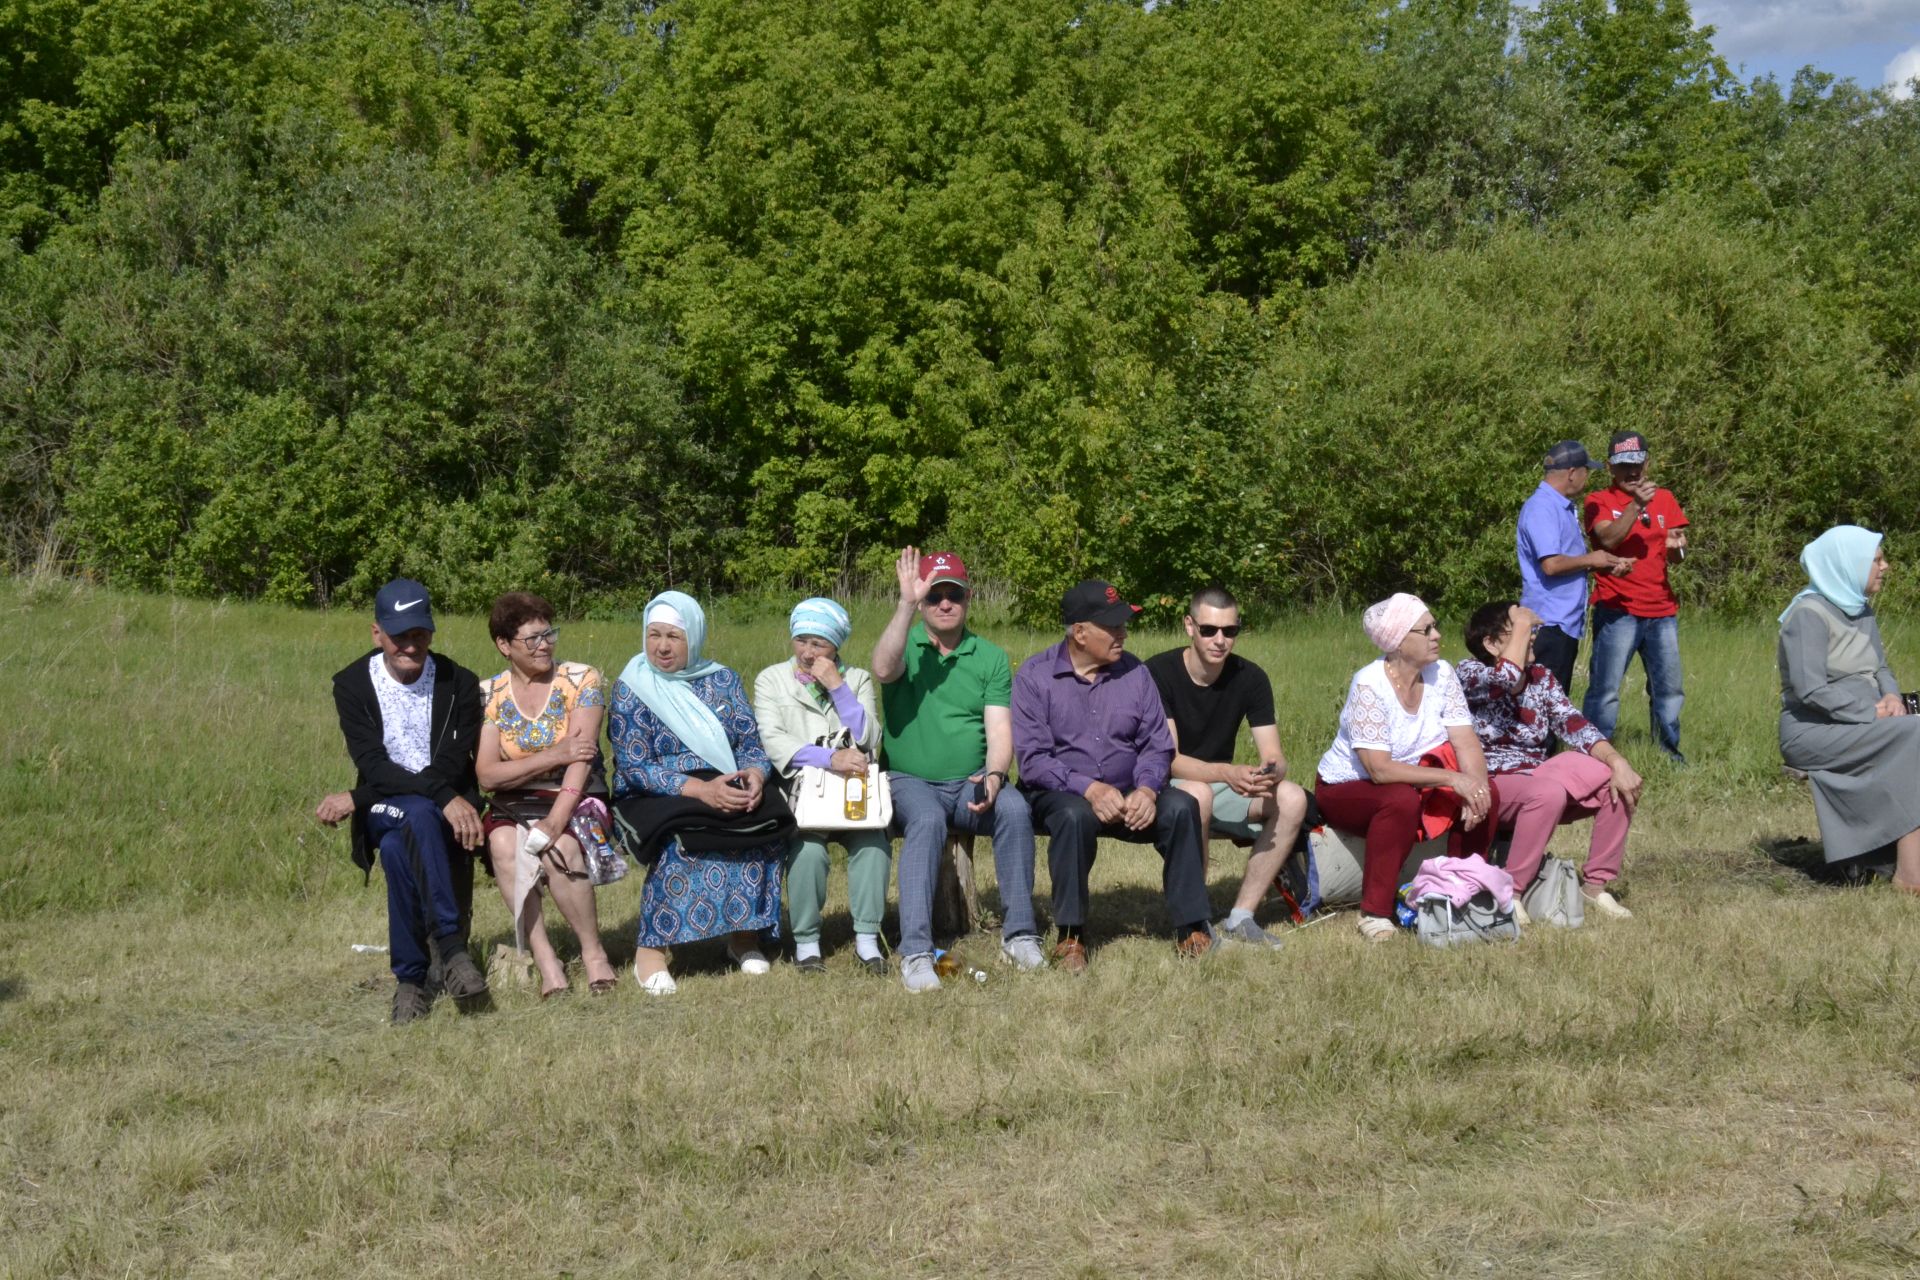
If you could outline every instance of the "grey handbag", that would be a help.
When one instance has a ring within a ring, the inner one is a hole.
[[[1431,946],[1445,948],[1470,943],[1519,940],[1519,929],[1511,910],[1498,909],[1490,891],[1482,890],[1461,907],[1442,896],[1421,902],[1417,907],[1416,930],[1420,941]]]
[[[1547,854],[1533,883],[1521,897],[1522,903],[1531,921],[1563,928],[1580,928],[1584,922],[1584,896],[1580,888],[1579,877],[1572,864]]]

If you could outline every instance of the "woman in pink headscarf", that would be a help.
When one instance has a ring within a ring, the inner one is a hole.
[[[1368,608],[1362,618],[1367,636],[1382,655],[1353,676],[1334,743],[1318,764],[1315,800],[1324,819],[1339,831],[1365,835],[1359,932],[1375,942],[1394,936],[1392,917],[1399,871],[1417,841],[1450,832],[1449,852],[1455,856],[1484,855],[1491,842],[1492,824],[1487,820],[1497,803],[1464,692],[1450,664],[1439,660],[1439,632],[1432,614],[1418,597],[1401,592]]]

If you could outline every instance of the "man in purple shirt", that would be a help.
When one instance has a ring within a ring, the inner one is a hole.
[[[1088,881],[1100,837],[1154,844],[1164,861],[1163,888],[1180,955],[1204,955],[1213,948],[1198,804],[1169,781],[1174,748],[1159,692],[1144,662],[1124,650],[1128,626],[1137,609],[1104,581],[1086,581],[1067,591],[1062,603],[1063,641],[1029,658],[1016,673],[1011,698],[1014,742],[1022,792],[1027,796],[1036,826],[1048,833],[1053,913],[1059,936],[1053,957],[1066,971],[1084,971],[1088,958],[1082,935],[1088,908]]]

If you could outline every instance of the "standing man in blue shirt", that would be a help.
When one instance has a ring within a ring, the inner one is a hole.
[[[1543,479],[1519,511],[1515,546],[1522,583],[1521,603],[1541,619],[1534,645],[1535,660],[1552,672],[1565,690],[1569,689],[1580,638],[1584,631],[1590,571],[1623,576],[1632,569],[1633,561],[1602,549],[1588,550],[1574,499],[1586,491],[1593,464],[1582,443],[1565,439],[1552,447],[1543,460]]]

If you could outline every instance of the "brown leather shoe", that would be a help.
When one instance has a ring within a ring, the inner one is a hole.
[[[1070,973],[1081,973],[1088,967],[1088,954],[1084,944],[1079,938],[1062,938],[1055,946],[1052,953],[1053,962],[1063,970]]]
[[[1183,936],[1176,938],[1175,945],[1177,954],[1183,958],[1199,958],[1209,954],[1216,944],[1212,935],[1206,929],[1195,929]]]

